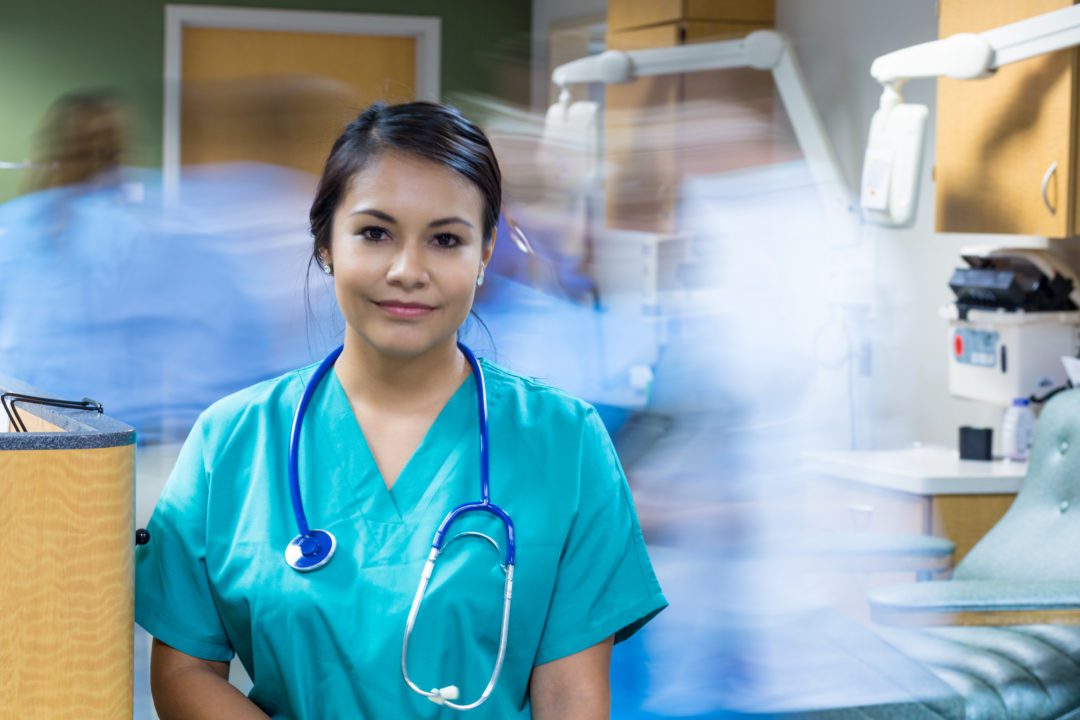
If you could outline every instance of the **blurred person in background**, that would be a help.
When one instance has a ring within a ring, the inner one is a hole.
[[[55,101],[39,129],[30,192],[0,207],[0,372],[65,398],[90,397],[101,402],[109,414],[136,427],[140,444],[179,442],[200,412],[218,397],[318,356],[339,324],[328,285],[313,278],[309,288],[304,266],[308,237],[301,218],[315,180],[309,173],[270,161],[245,162],[239,156],[182,168],[175,198],[164,196],[161,173],[122,165],[130,133],[122,100],[109,91],[79,92]],[[343,90],[299,79],[273,87],[266,83],[243,90],[234,83],[227,92],[189,92],[191,111],[209,118],[231,115],[235,127],[249,120],[248,145],[290,154],[295,143],[311,144],[311,135],[298,132],[308,116],[294,109],[306,102],[323,109],[330,94],[340,103]],[[143,493],[152,505],[156,491]]]
[[[874,253],[849,205],[830,202],[837,195],[816,184],[767,73],[742,70],[686,75],[697,99],[672,102],[668,93],[645,91],[684,80],[664,77],[601,89],[604,116],[590,118],[588,104],[552,105],[545,116],[495,99],[478,98],[504,163],[511,212],[531,244],[532,255],[503,255],[504,284],[491,286],[499,302],[478,301],[502,357],[517,370],[555,379],[601,407],[628,476],[655,566],[674,607],[632,639],[613,665],[615,715],[620,718],[713,717],[797,706],[811,696],[843,704],[913,697],[863,672],[867,664],[897,665],[845,617],[832,610],[817,568],[828,565],[806,508],[807,478],[800,461],[808,449],[859,447],[863,430],[856,432],[870,370],[869,319],[873,317]],[[830,637],[864,643],[861,657],[830,655]],[[591,297],[567,293],[569,270],[587,279]],[[572,345],[573,354],[547,351],[557,341]]]
[[[114,410],[118,396],[131,396],[132,354],[129,329],[117,321],[117,313],[129,311],[132,264],[138,245],[148,239],[146,218],[136,211],[135,186],[126,182],[135,174],[120,164],[126,153],[129,131],[125,106],[116,94],[104,90],[73,93],[57,100],[48,110],[35,136],[34,164],[27,185],[31,191],[0,206],[0,368],[0,372],[64,398],[77,399],[88,396],[104,402],[108,411]]]
[[[116,181],[128,146],[129,123],[125,106],[119,95],[107,90],[77,92],[61,97],[49,109],[37,134],[32,173],[27,184],[28,191],[37,191],[68,186],[95,183],[102,184]]]

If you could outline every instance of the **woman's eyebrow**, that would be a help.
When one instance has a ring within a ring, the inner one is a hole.
[[[450,217],[442,218],[429,223],[429,227],[439,227],[444,225],[457,223],[462,224],[470,228],[474,227],[471,223],[464,219],[456,216],[452,216]]]
[[[382,211],[372,208],[359,208],[351,212],[350,215],[356,215],[363,214],[371,216],[389,223],[397,223],[397,220],[392,216]],[[433,228],[456,223],[464,225],[470,228],[474,227],[472,223],[458,216],[449,216],[451,217],[440,218],[429,223],[429,227]]]
[[[365,214],[390,223],[395,223],[397,222],[395,218],[388,214],[379,210],[371,208],[354,209],[350,214],[351,215]]]

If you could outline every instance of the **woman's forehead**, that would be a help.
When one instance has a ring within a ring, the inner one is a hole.
[[[440,163],[404,153],[387,152],[379,155],[370,162],[351,179],[340,209],[349,214],[359,209],[374,208],[393,216],[433,213],[443,217],[449,211],[458,214],[466,214],[478,224],[483,214],[483,198],[479,189],[471,181]]]

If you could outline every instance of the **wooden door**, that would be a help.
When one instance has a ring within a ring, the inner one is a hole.
[[[1073,234],[1075,225],[1075,127],[1073,115],[1076,105],[1077,49],[1068,49],[1000,68],[992,78],[970,81],[939,79],[937,100],[936,185],[936,229],[941,232],[987,232],[1063,237]],[[940,35],[944,37],[962,32],[979,32],[1074,4],[1069,0],[942,0],[940,7]],[[1046,178],[1046,201],[1042,189]]]
[[[333,140],[349,120],[372,101],[404,102],[416,98],[415,38],[408,37],[376,36],[184,27],[182,40],[181,161],[186,164],[250,161],[281,165],[319,174]]]

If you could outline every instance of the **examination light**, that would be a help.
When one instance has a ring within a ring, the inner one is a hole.
[[[928,108],[924,105],[904,103],[900,88],[910,79],[944,76],[962,81],[987,77],[1002,66],[1080,44],[1080,6],[1072,6],[976,34],[965,33],[909,47],[878,57],[871,65],[871,75],[884,86],[879,107],[872,119],[864,163],[860,200],[866,220],[888,226],[911,225],[917,205]]]

